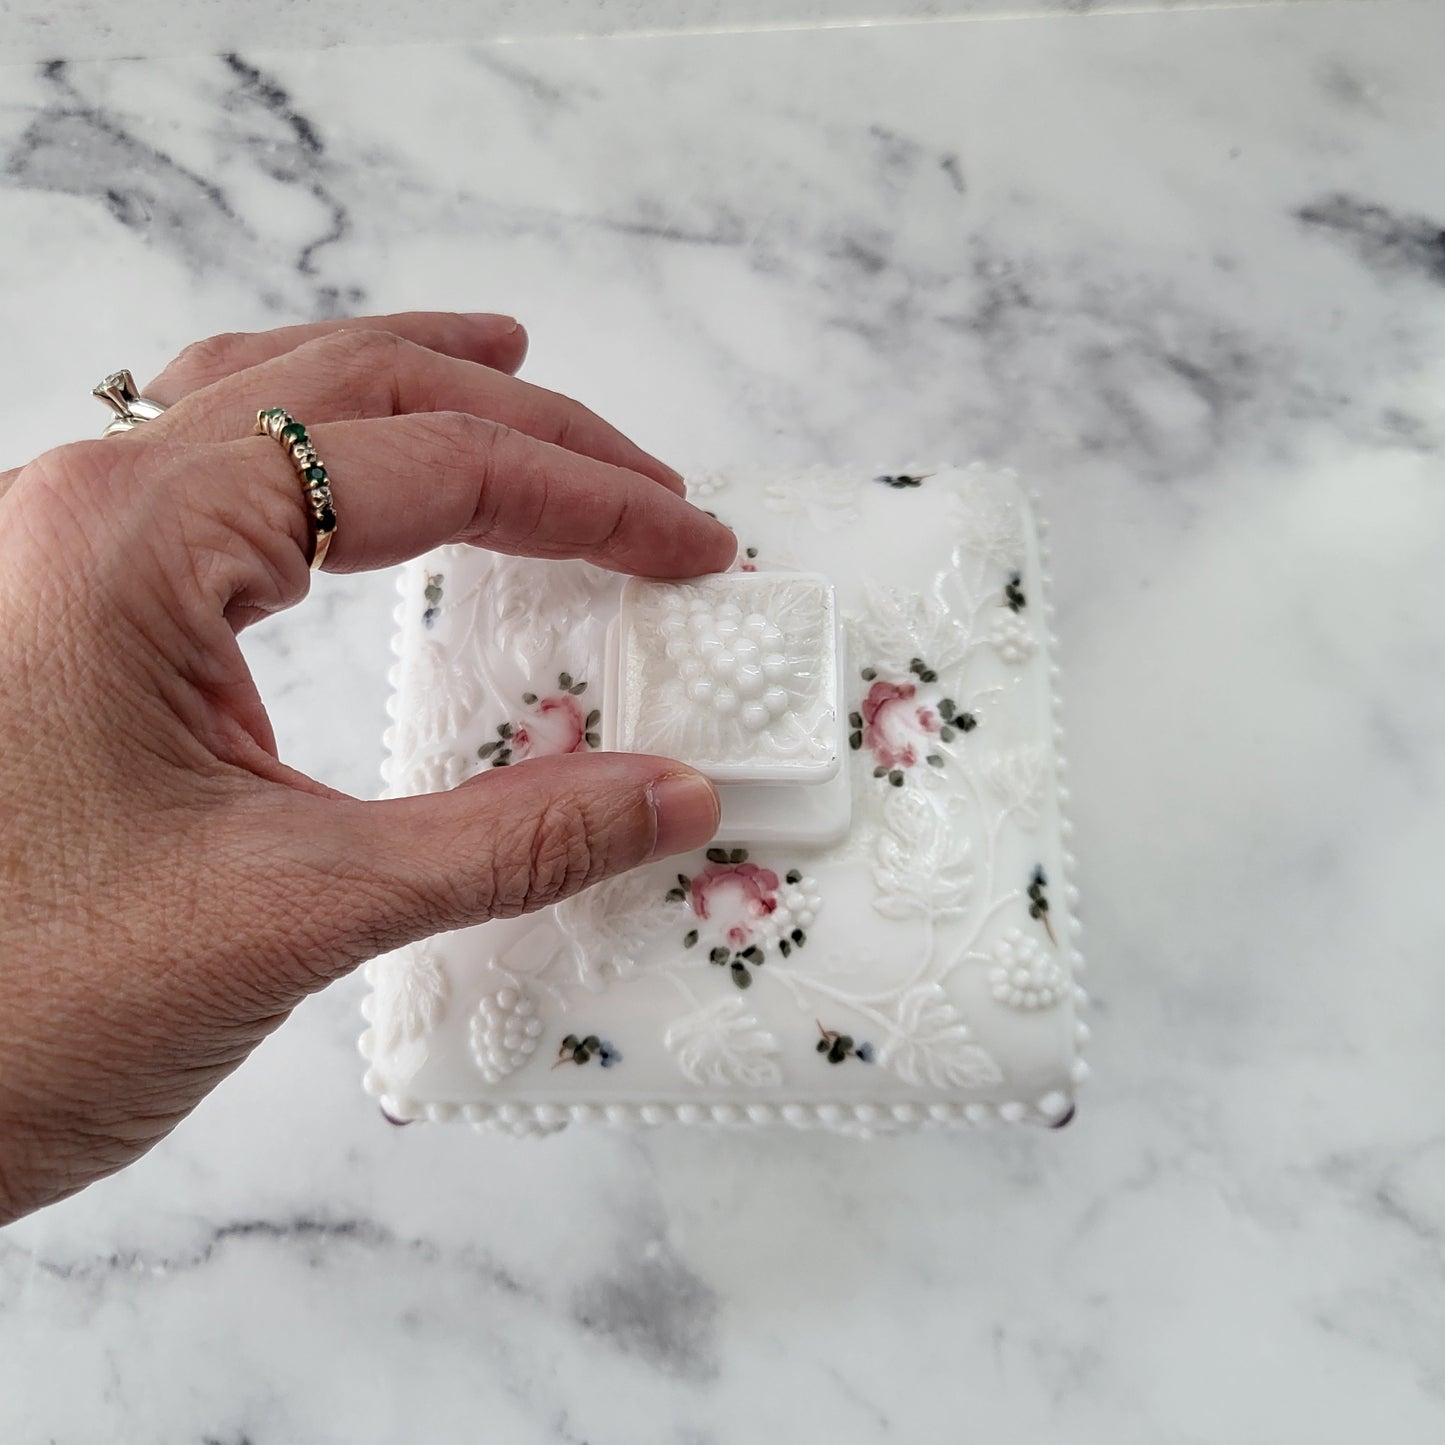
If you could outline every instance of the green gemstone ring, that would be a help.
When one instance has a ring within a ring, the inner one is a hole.
[[[338,525],[327,470],[321,462],[305,428],[282,408],[269,408],[258,411],[254,434],[269,436],[283,448],[296,471],[300,482],[313,541],[313,551],[309,566],[314,571],[321,567]]]

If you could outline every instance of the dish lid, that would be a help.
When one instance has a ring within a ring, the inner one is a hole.
[[[1083,1076],[1077,934],[1044,560],[1032,510],[1012,477],[977,468],[877,474],[867,469],[712,473],[689,479],[689,496],[736,528],[743,544],[733,573],[675,584],[625,579],[582,563],[547,563],[447,547],[403,569],[387,780],[392,794],[427,791],[539,755],[617,746],[681,757],[713,775],[724,797],[724,830],[710,850],[641,867],[540,913],[439,936],[368,965],[367,1087],[394,1117],[454,1118],[525,1132],[583,1121],[813,1124],[857,1132],[998,1118],[1060,1123]]]

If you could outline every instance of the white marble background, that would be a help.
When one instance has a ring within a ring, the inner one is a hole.
[[[570,36],[599,36],[954,19],[962,17],[1108,11],[1237,4],[1242,0],[432,0],[404,9],[370,0],[230,0],[226,3],[177,4],[175,0],[64,0],[0,0],[0,63],[54,58],[107,58],[248,50],[264,35],[268,45],[405,44]]]
[[[516,1445],[750,1445],[754,1442],[1432,1442],[1445,1438],[1445,195],[1444,10],[1392,2],[692,39],[281,54],[0,71],[0,368],[10,460],[100,425],[88,385],[118,362],[150,370],[192,335],[350,309],[433,304],[514,309],[534,332],[531,377],[576,393],[679,464],[982,455],[1023,469],[1053,514],[1096,1035],[1094,1081],[1070,1130],[854,1143],[824,1137],[570,1134],[539,1144],[382,1123],[360,1093],[355,983],[313,1001],[166,1143],[132,1171],[0,1234],[0,1439],[238,1445],[482,1439]],[[287,758],[344,789],[374,790],[391,579],[323,579],[305,608],[250,635]]]

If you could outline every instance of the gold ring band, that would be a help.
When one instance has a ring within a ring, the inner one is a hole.
[[[313,544],[310,568],[314,571],[321,567],[338,525],[327,471],[321,462],[304,426],[281,407],[259,410],[254,434],[269,436],[283,447],[295,468],[302,487]]]

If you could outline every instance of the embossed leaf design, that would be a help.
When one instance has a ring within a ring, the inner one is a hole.
[[[760,1027],[757,1020],[737,997],[722,997],[674,1023],[667,1030],[664,1041],[685,1077],[698,1086],[762,1088],[780,1084],[781,1073],[777,1060],[779,1049],[777,1037]]]
[[[575,629],[584,627],[595,611],[595,599],[603,592],[617,587],[615,576],[581,561],[540,562],[530,558],[496,557],[477,597],[482,612],[476,643],[490,651],[512,651],[531,658],[554,652],[566,642]]]
[[[876,911],[889,919],[930,918],[939,921],[960,916],[971,899],[974,877],[971,843],[963,831],[952,826],[935,799],[920,788],[889,789],[883,808],[884,825],[875,842],[873,876],[879,892],[872,903]]]
[[[390,969],[383,971],[389,979],[390,987],[386,1013],[389,1024],[389,1039],[382,1039],[389,1046],[402,1040],[417,1039],[437,1026],[447,1005],[448,988],[447,977],[434,953],[424,944],[418,944],[389,957]]]
[[[441,642],[432,640],[422,642],[410,653],[399,687],[404,721],[399,727],[395,753],[400,765],[399,776],[409,772],[415,764],[417,752],[451,742],[465,721],[473,715],[481,703],[482,691],[476,671],[471,665],[452,658]]]
[[[980,1089],[1001,1082],[1003,1076],[994,1058],[973,1040],[961,1016],[937,985],[920,985],[905,992],[898,1002],[896,1014],[889,1020],[889,1032],[879,1052],[879,1061],[910,1085],[920,1087]]]
[[[629,977],[637,970],[639,957],[646,944],[680,920],[677,907],[664,902],[667,887],[654,870],[643,869],[626,873],[588,888],[557,905],[553,915],[571,945],[580,984],[595,991],[604,991],[611,980]]]
[[[906,676],[910,659],[917,657],[926,658],[930,667],[939,673],[960,665],[967,655],[970,641],[968,630],[939,598],[921,592],[903,593],[865,579],[863,587],[864,609],[850,621],[857,645],[854,654],[876,665],[890,666]]]
[[[991,494],[985,486],[977,485],[951,498],[949,503],[963,548],[1007,571],[1017,567],[1022,556],[1023,542],[1020,507]]]
[[[436,956],[426,944],[418,944],[378,960],[374,986],[374,1033],[379,1052],[385,1056],[391,1073],[407,1079],[421,1067],[427,1056],[426,1037],[436,1028],[444,1013],[449,997],[449,982]]]
[[[813,528],[826,531],[837,530],[858,520],[858,499],[863,480],[851,474],[834,472],[826,468],[816,468],[797,475],[775,480],[766,488],[765,505],[770,511],[805,517]]]
[[[1024,827],[1032,829],[1039,823],[1048,779],[1048,758],[1044,749],[1036,745],[1024,745],[995,752],[984,759],[982,769],[984,777],[1009,811],[1014,813]]]

